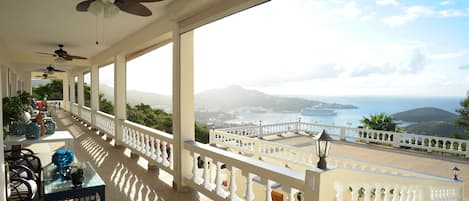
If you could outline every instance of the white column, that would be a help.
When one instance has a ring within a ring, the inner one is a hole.
[[[16,96],[17,94],[18,87],[17,86],[18,84],[17,77],[16,73],[11,73],[10,83],[11,85],[11,96]]]
[[[115,142],[117,146],[121,142],[122,138],[122,133],[121,124],[126,118],[126,60],[125,55],[116,55],[115,59],[114,90],[114,99],[115,129],[115,135],[116,139]]]
[[[0,146],[0,193],[0,200],[6,200],[5,189],[5,179],[4,156],[4,147],[2,146]],[[4,94],[4,80],[5,76],[4,75],[3,66],[1,66],[0,86],[0,88],[2,92],[2,97]],[[3,115],[0,115],[0,127],[3,128]],[[3,129],[0,129],[0,136],[4,136]],[[3,137],[0,137],[0,145],[3,145]],[[0,98],[0,105],[2,105],[2,98]],[[0,108],[0,112],[3,113],[2,108],[1,106]]]
[[[8,68],[6,66],[2,65],[0,66],[1,68],[1,88],[2,94],[1,92],[2,97],[7,97],[8,95]]]
[[[31,94],[32,94],[32,88],[31,73],[29,72],[25,72],[25,74],[24,72],[22,76],[23,84],[23,90]]]
[[[65,110],[70,111],[70,107],[69,107],[70,102],[69,89],[70,84],[69,81],[69,77],[68,72],[64,77],[62,81],[63,81],[63,104],[61,105]]]
[[[195,120],[194,113],[194,54],[193,31],[180,35],[179,31],[176,27],[175,35],[173,41],[173,125],[174,147],[174,164],[175,174],[173,184],[180,193],[183,189],[184,183],[184,177],[191,175],[191,158],[189,151],[183,149],[185,140],[194,140],[194,124]]]
[[[69,84],[70,90],[69,88],[70,92],[70,100],[71,104],[72,104],[76,102],[75,91],[75,78],[76,77],[72,76],[69,78],[69,82],[70,86]]]
[[[92,122],[93,127],[96,127],[96,113],[99,109],[99,66],[95,65],[91,67],[91,112]]]
[[[78,107],[78,115],[81,119],[81,113],[82,107],[84,104],[84,76],[83,72],[80,72],[78,75],[78,85],[77,89],[78,91],[77,95],[78,101],[77,99]]]

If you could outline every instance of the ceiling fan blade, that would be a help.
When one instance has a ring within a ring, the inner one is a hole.
[[[38,54],[47,55],[57,57],[57,55],[49,53],[35,52]]]
[[[151,16],[152,14],[151,10],[150,10],[146,7],[138,2],[133,0],[116,0],[114,3],[119,9],[125,12],[136,15],[141,16]]]
[[[88,9],[91,3],[95,1],[96,0],[85,0],[87,1],[83,1],[78,4],[77,3],[76,9],[77,11],[84,12],[88,11]]]
[[[88,59],[86,57],[76,56],[72,55],[68,55],[69,58],[74,59]]]
[[[159,2],[164,0],[136,0],[141,3],[144,3],[149,2],[147,3],[155,2]]]
[[[57,69],[55,69],[52,71],[59,72],[65,72],[65,71]]]

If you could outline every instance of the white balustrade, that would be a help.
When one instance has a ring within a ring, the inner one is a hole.
[[[140,156],[145,158],[158,167],[164,169],[170,173],[174,172],[173,167],[173,135],[151,128],[126,120],[122,124],[122,141],[123,145],[129,148],[133,151],[139,154]]]
[[[375,143],[397,147],[407,147],[419,149],[429,152],[437,151],[436,152],[464,155],[469,159],[469,140],[463,140],[451,138],[422,135],[389,131],[385,131],[359,128],[343,127],[309,123],[298,121],[300,122],[293,122],[272,124],[244,127],[238,127],[219,129],[211,132],[211,144],[216,144],[223,140],[227,141],[231,140],[233,144],[237,146],[235,142],[240,142],[240,140],[234,136],[248,137],[252,138],[298,131],[300,133],[314,135],[325,129],[333,138],[345,140],[352,142],[358,142]],[[244,138],[242,142],[247,141]],[[222,135],[225,134],[233,134],[231,135]],[[230,136],[228,140],[226,136]],[[253,149],[251,147],[247,149]]]
[[[111,136],[115,136],[115,129],[114,116],[98,111],[96,113],[96,124],[95,126],[102,131]]]
[[[445,200],[460,201],[463,187],[462,182],[456,182],[449,179],[434,179],[400,176],[384,174],[380,174],[363,171],[342,169],[333,169],[321,177],[321,185],[324,181],[328,183],[333,182],[332,188],[334,188],[335,195],[322,194],[321,200],[335,200],[340,201],[347,200],[354,201],[358,200],[369,201],[373,200],[376,201],[441,201]],[[326,193],[328,190],[321,187]],[[324,188],[330,188],[327,184]]]
[[[288,192],[294,192],[303,191],[304,185],[304,174],[288,168],[281,167],[268,163],[222,150],[205,144],[198,143],[194,141],[190,141],[185,143],[184,147],[190,152],[194,162],[191,176],[186,178],[186,182],[193,188],[198,190],[210,198],[217,200],[223,199],[232,200],[240,200],[244,198],[249,201],[256,199],[272,200],[271,194],[274,186],[280,185]],[[216,169],[215,174],[215,181],[209,180],[200,181],[204,178],[204,170],[196,170],[198,164],[197,158],[199,157],[204,160],[204,165],[214,165]],[[239,180],[243,175],[247,178],[245,190],[241,192],[238,190]],[[265,192],[261,194],[254,194],[253,185],[260,185],[264,188]],[[223,188],[223,180],[229,176],[228,185],[228,193]],[[222,166],[228,169],[222,171]],[[254,180],[260,180],[260,183],[254,182]],[[208,164],[207,161],[214,161]],[[255,179],[256,176],[260,179]],[[212,188],[214,185],[215,189]]]
[[[80,118],[88,123],[91,123],[91,109],[87,107],[83,106],[79,109],[81,109],[80,116]]]
[[[79,108],[78,104],[74,103],[73,102],[71,109],[71,113],[76,116],[78,116],[79,112],[78,114],[78,106]]]

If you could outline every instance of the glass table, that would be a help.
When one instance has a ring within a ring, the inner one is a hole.
[[[77,199],[82,200],[79,198],[86,198],[86,200],[96,200],[105,201],[105,183],[101,178],[96,172],[89,162],[83,163],[84,169],[84,178],[82,186],[74,187],[71,180],[63,180],[56,170],[58,168],[53,163],[45,167],[43,172],[44,184],[44,201],[59,200]]]

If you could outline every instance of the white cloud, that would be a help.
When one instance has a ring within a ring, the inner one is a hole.
[[[416,72],[420,71],[424,69],[428,62],[428,60],[426,56],[419,50],[414,50],[414,52],[412,54],[410,61],[406,70],[408,72]]]
[[[464,70],[469,70],[469,64],[465,65],[461,65],[459,68],[459,69]]]
[[[469,50],[461,50],[459,51],[451,52],[435,54],[431,55],[431,58],[434,59],[449,59],[453,58],[460,57],[467,55],[469,55]]]
[[[458,10],[452,9],[446,9],[448,10],[443,10],[439,12],[441,16],[446,17],[460,17],[469,16],[469,10],[465,11]]]
[[[376,4],[385,6],[389,5],[396,6],[400,3],[396,0],[376,0]]]
[[[428,7],[424,6],[410,6],[412,7],[405,8],[405,14],[403,15],[398,15],[389,17],[384,19],[384,22],[391,26],[398,26],[415,20],[421,17],[434,15],[435,11],[432,9]]]
[[[374,19],[374,15],[368,15],[360,17],[360,21],[369,21],[373,19]]]
[[[357,7],[357,3],[354,1],[349,1],[344,7],[340,8],[334,9],[327,13],[326,16],[335,15],[339,16],[352,17],[356,17],[360,15],[361,14],[361,10]]]
[[[450,3],[450,1],[446,0],[448,1],[444,1],[440,2],[440,6],[441,5],[445,6],[443,5],[449,5]]]

